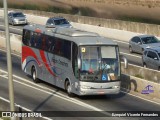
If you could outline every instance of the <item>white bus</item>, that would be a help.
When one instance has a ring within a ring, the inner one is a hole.
[[[119,48],[117,44],[113,41],[109,39],[102,37],[95,33],[87,32],[72,28],[46,28],[45,26],[37,25],[28,25],[23,28],[22,47],[22,70],[27,74],[31,75],[34,82],[39,82],[37,81],[42,80],[66,90],[69,96],[76,94],[81,96],[84,95],[91,95],[114,94],[118,94],[120,91],[120,84],[121,70]],[[125,65],[127,68],[127,61],[125,58]]]

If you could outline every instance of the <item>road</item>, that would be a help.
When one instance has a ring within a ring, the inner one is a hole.
[[[62,90],[52,85],[42,82],[38,84],[33,83],[31,78],[30,77],[25,75],[23,71],[21,69],[21,60],[20,56],[14,55],[12,55],[13,73],[14,83],[15,99],[15,103],[16,103],[31,110],[31,111],[107,111],[102,113],[100,113],[103,117],[101,118],[94,117],[95,115],[99,113],[86,112],[91,118],[93,114],[93,116],[92,120],[102,120],[107,118],[103,118],[105,117],[110,116],[113,111],[158,111],[160,110],[160,104],[158,103],[149,102],[149,101],[132,96],[133,95],[126,94],[122,92],[118,95],[95,96],[79,97],[77,96],[73,98],[69,98],[64,90]],[[8,88],[7,75],[5,71],[7,70],[6,55],[5,51],[0,50],[0,70],[1,68],[0,77],[0,96],[6,99],[10,99],[8,97]],[[160,118],[153,118],[155,117],[149,118],[150,117],[145,118],[145,117],[140,118],[136,117],[132,118],[125,117],[124,120],[129,120],[127,119],[134,120],[157,120]],[[110,117],[108,118],[112,120],[116,119],[119,120],[119,118],[115,117]],[[73,112],[69,112],[71,116],[76,114]],[[74,120],[83,119],[81,118],[73,118]],[[88,118],[83,118],[84,119],[88,120]],[[55,115],[57,113],[51,113]],[[60,117],[59,117],[59,119],[64,119]],[[67,119],[71,120],[71,117]]]

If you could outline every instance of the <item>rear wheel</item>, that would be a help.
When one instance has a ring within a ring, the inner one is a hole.
[[[37,73],[35,67],[32,67],[31,71],[31,75],[33,80],[33,82],[38,83],[39,81],[39,79],[37,77]]]
[[[129,52],[132,53],[133,53],[132,47],[130,45],[129,47]]]
[[[74,97],[74,95],[71,91],[71,85],[69,81],[66,81],[66,84],[65,84],[67,92],[69,97]]]

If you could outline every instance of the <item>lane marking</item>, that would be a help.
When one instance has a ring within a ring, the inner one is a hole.
[[[60,93],[58,93],[54,90],[48,88],[44,86],[38,85],[32,82],[31,82],[24,78],[14,75],[13,74],[14,77],[23,81],[31,84],[44,89],[48,90],[52,92],[56,92],[56,94],[60,95],[67,98],[68,99],[74,100],[77,104],[77,101],[80,102],[81,105],[81,101],[79,101],[73,98],[71,98]],[[152,103],[160,105],[160,103],[146,99],[138,96],[134,95],[133,94],[122,91],[120,91],[130,95],[141,99]],[[7,73],[7,72],[1,69],[0,70],[1,71],[5,73]],[[159,83],[155,83],[153,82],[151,83],[157,84]],[[86,104],[85,102],[84,104]],[[151,82],[151,81],[150,80],[150,82]],[[82,101],[82,103],[83,103],[83,102]],[[98,111],[98,110],[97,109],[97,111]],[[101,110],[100,109],[100,111],[101,111]]]
[[[122,54],[134,57],[141,58],[143,58],[141,56],[137,56],[135,55],[122,52],[119,52]]]
[[[16,27],[10,27],[9,25],[9,28],[17,30],[22,31],[22,29],[14,28]],[[4,25],[0,25],[0,26],[4,27]]]
[[[15,103],[15,107],[18,106],[16,107],[21,107],[23,110],[28,111],[34,113],[33,111],[27,108],[22,106]],[[10,101],[9,100],[4,98],[0,96],[0,99],[8,103],[10,103]],[[54,120],[47,117],[43,117],[43,116],[41,117],[47,120]]]
[[[142,99],[142,100],[150,102],[156,104],[160,105],[160,103],[147,99],[145,99],[145,98],[134,95],[133,94],[122,91],[121,92],[127,94],[128,94],[135,97]]]
[[[114,40],[111,38],[109,39],[111,39],[114,41],[121,43],[128,44],[130,43],[126,42],[125,42],[121,40]]]
[[[11,54],[13,55],[21,58],[21,55],[16,54],[12,52]],[[0,51],[6,52],[6,50],[0,48]]]
[[[12,80],[15,82],[23,85],[37,90],[48,94],[51,95],[52,95],[65,100],[76,104],[83,107],[97,111],[104,111],[100,109],[90,105],[86,103],[80,101],[73,98],[71,98],[60,93],[58,93],[55,91],[50,89],[50,91],[53,91],[51,92],[50,92],[40,89],[42,86],[39,85],[35,85],[39,87],[40,86],[40,88],[37,88],[37,87],[26,84],[14,79]],[[9,78],[7,77],[2,77],[7,79]],[[47,88],[45,87],[44,87],[42,88]]]

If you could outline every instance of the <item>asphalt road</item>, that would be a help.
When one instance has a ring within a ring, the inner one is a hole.
[[[73,98],[69,98],[64,90],[58,88],[52,85],[42,82],[38,84],[33,83],[31,78],[30,77],[25,75],[23,71],[21,69],[21,61],[20,56],[18,56],[12,55],[13,73],[14,83],[15,103],[16,103],[29,109],[33,111],[107,111],[102,113],[86,112],[93,120],[105,120],[107,119],[103,117],[106,117],[110,120],[120,120],[120,118],[114,117],[107,117],[110,116],[115,111],[121,111],[125,112],[130,111],[159,111],[160,109],[160,104],[147,101],[148,100],[141,99],[122,92],[118,95],[93,96],[79,97],[77,96]],[[5,72],[1,71],[0,74],[0,96],[4,98],[9,99],[8,94],[8,85],[7,76]],[[7,69],[6,54],[5,52],[0,50],[0,69],[6,71]],[[124,120],[159,120],[160,118],[150,117],[144,117],[138,118],[140,117],[134,117],[130,118],[125,116]],[[73,116],[80,115],[81,112],[76,113],[72,112],[68,112],[70,113],[65,113],[65,114]],[[77,120],[81,119],[83,118],[74,118],[71,119]],[[101,116],[102,114],[102,117],[97,117],[96,114],[97,114]],[[63,119],[63,117],[58,117],[59,120]],[[84,119],[88,120],[88,116],[82,119]],[[70,119],[72,118],[67,118],[65,119],[72,120]],[[53,112],[52,114],[57,114]]]

